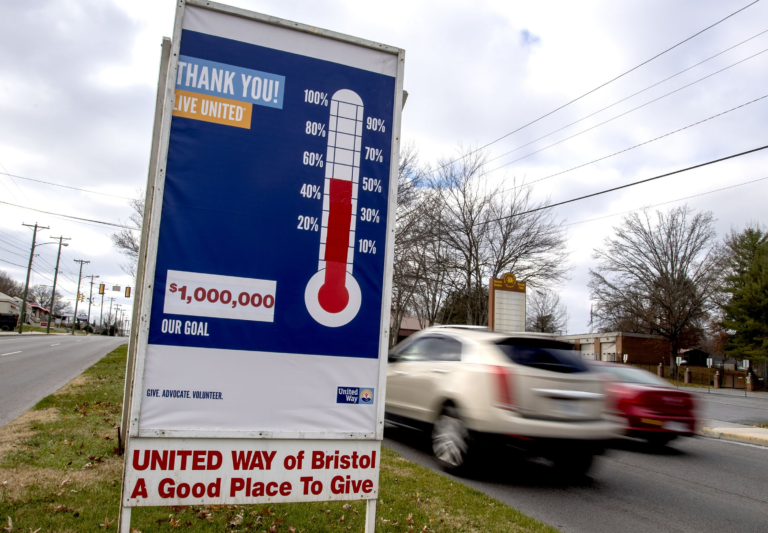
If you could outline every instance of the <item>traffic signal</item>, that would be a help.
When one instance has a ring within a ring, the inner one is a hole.
[[[85,297],[83,293],[78,293],[77,300],[80,302],[84,302]]]
[[[131,296],[131,287],[126,287],[125,290],[125,298],[130,298]]]
[[[103,283],[99,285],[99,288],[98,293],[101,295],[105,294],[105,283],[104,285]]]

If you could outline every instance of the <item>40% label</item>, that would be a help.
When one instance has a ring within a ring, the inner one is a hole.
[[[270,294],[263,295],[259,293],[252,293],[243,291],[235,296],[230,290],[224,289],[220,290],[216,288],[197,287],[193,289],[188,289],[187,285],[179,286],[175,283],[171,283],[169,290],[172,293],[179,293],[180,299],[187,304],[191,304],[193,300],[198,303],[218,304],[235,308],[239,305],[243,307],[250,306],[258,308],[262,306],[268,309],[273,307],[275,303],[275,297]]]

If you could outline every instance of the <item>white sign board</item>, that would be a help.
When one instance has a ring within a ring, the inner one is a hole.
[[[524,332],[526,328],[526,283],[517,281],[516,277],[510,272],[497,279],[489,279],[489,327],[490,331],[509,332]]]
[[[404,56],[404,50],[210,2],[178,1],[162,114],[144,276],[140,292],[140,318],[132,335],[136,348],[120,529],[128,533],[131,507],[366,499],[375,512],[383,423]]]

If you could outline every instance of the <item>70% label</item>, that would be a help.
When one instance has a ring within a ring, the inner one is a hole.
[[[268,309],[273,307],[275,303],[275,297],[269,294],[265,295],[258,293],[241,292],[235,297],[232,292],[226,289],[221,290],[214,288],[197,287],[193,290],[189,290],[186,285],[180,287],[175,283],[171,283],[169,290],[172,293],[179,293],[180,299],[190,305],[193,299],[199,303],[207,302],[211,304],[231,305],[231,308],[235,308],[239,305],[244,307],[249,306],[258,308],[262,306]]]

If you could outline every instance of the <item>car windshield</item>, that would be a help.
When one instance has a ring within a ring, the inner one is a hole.
[[[509,338],[496,342],[497,345],[514,363],[529,367],[561,373],[570,373],[589,372],[589,368],[581,358],[579,353],[573,350],[573,346],[568,343],[545,339],[521,339]]]
[[[598,371],[602,373],[611,375],[619,381],[625,383],[661,386],[669,386],[669,383],[655,375],[643,369],[628,366],[624,367],[608,365],[604,365],[599,367]]]

